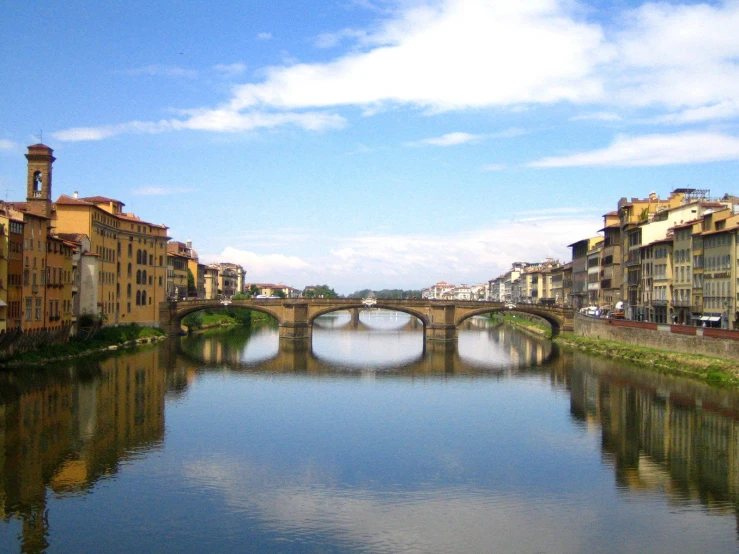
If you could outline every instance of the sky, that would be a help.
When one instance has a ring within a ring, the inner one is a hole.
[[[457,284],[482,284],[506,271],[514,261],[570,260],[569,244],[596,234],[621,197],[666,196],[677,187],[709,188],[713,197],[739,193],[739,2],[666,2],[542,0],[343,0],[219,1],[68,1],[6,0],[0,4],[0,193],[5,200],[25,200],[26,146],[41,141],[54,149],[53,199],[63,194],[112,196],[143,220],[167,225],[173,240],[191,240],[203,263],[230,261],[244,265],[248,282],[284,283],[296,288],[325,283],[344,295],[365,288],[420,289],[441,280]]]

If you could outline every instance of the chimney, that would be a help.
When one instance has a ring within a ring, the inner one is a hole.
[[[76,199],[78,199],[78,191],[74,191],[73,196]]]
[[[186,247],[189,249],[192,249],[192,241],[191,239],[187,239],[186,243]]]

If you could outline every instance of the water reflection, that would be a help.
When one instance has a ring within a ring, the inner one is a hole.
[[[621,368],[616,375],[616,366],[579,354],[574,354],[571,381],[571,413],[578,422],[600,429],[603,457],[613,468],[618,486],[633,492],[660,490],[677,506],[686,506],[697,500],[713,513],[736,513],[739,503],[739,404],[736,394],[709,388],[687,381],[657,376],[645,380],[638,370]]]
[[[96,481],[114,476],[122,463],[134,456],[140,456],[160,445],[164,432],[164,402],[165,374],[160,370],[157,349],[150,349],[100,362],[83,361],[68,368],[17,371],[0,374],[0,515],[6,521],[12,517],[22,520],[21,551],[36,552],[48,547],[47,493],[62,498],[88,493]]]
[[[278,340],[276,329],[233,330],[178,339],[140,352],[43,371],[13,371],[0,376],[0,551],[87,550],[206,550],[410,552],[555,551],[735,551],[739,502],[739,394],[559,350],[549,344],[482,320],[472,320],[460,331],[458,345],[423,345],[422,329],[381,327],[361,332],[345,324],[316,328],[313,345]],[[366,384],[368,371],[377,379]]]
[[[226,333],[195,335],[181,341],[183,354],[206,366],[225,366],[259,372],[351,373],[361,370],[399,374],[450,375],[511,372],[545,364],[554,354],[555,348],[551,342],[527,337],[504,326],[497,326],[486,320],[475,318],[466,324],[460,332],[458,344],[433,342],[424,344],[422,325],[411,325],[405,320],[401,329],[393,328],[394,319],[375,315],[373,323],[376,327],[363,329],[345,313],[334,318],[319,318],[323,322],[314,328],[312,342],[279,341],[276,328],[266,327],[249,332],[236,328]],[[331,322],[341,322],[335,328]]]

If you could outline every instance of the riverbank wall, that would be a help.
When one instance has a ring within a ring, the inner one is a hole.
[[[577,313],[575,317],[574,334],[589,338],[613,341],[634,346],[641,346],[679,353],[694,354],[739,360],[739,331],[676,325],[670,325],[645,322],[596,318]]]

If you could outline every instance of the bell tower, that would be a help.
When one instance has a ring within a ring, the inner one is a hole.
[[[34,145],[28,146],[28,153],[24,156],[28,159],[27,184],[27,195],[28,211],[48,218],[51,214],[52,165],[56,158],[52,155],[54,151],[49,147],[40,143]]]

